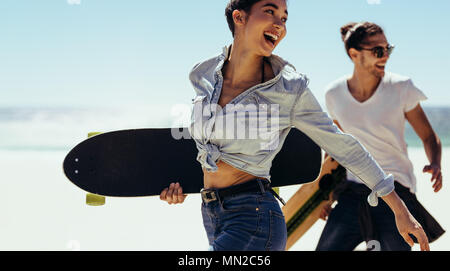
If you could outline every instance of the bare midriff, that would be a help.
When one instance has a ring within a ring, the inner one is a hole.
[[[215,172],[209,172],[203,168],[204,178],[204,188],[208,189],[217,188],[215,189],[224,188],[230,186],[235,185],[246,182],[250,180],[258,178],[258,177],[242,171],[222,161],[218,161],[216,164],[219,169]]]

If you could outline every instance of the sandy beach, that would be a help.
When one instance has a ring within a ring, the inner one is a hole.
[[[81,250],[85,251],[110,250],[161,250],[165,251],[176,250],[186,251],[207,250],[208,246],[201,219],[200,206],[201,201],[199,195],[189,195],[183,205],[172,206],[160,201],[158,197],[130,198],[107,198],[105,206],[98,207],[86,206],[85,201],[86,193],[69,182],[62,173],[62,162],[66,151],[9,151],[1,150],[0,155],[0,189],[1,193],[0,202],[2,217],[0,221],[0,250]],[[443,189],[437,195],[431,190],[430,176],[420,172],[427,160],[422,148],[409,148],[409,154],[413,161],[417,178],[418,198],[447,231],[450,226],[450,216],[444,206],[448,206],[450,192],[445,180]],[[307,251],[314,250],[325,222],[319,220],[310,231],[293,246],[291,250]],[[447,233],[431,245],[431,250],[450,250],[450,237]],[[450,147],[443,150],[443,176],[446,176],[450,154]],[[281,196],[286,200],[297,190],[299,186],[281,188]],[[365,249],[365,244],[361,244],[357,250]],[[419,250],[417,245],[412,249]]]

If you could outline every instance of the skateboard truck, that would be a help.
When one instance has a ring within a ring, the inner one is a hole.
[[[90,206],[101,206],[105,205],[106,199],[105,197],[100,195],[89,193],[87,193],[86,196],[86,204]],[[88,138],[92,137],[96,135],[101,134],[101,132],[89,132],[88,134]]]

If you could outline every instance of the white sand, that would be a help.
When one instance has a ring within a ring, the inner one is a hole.
[[[85,193],[66,180],[62,170],[62,162],[66,152],[0,151],[0,250],[206,250],[208,246],[201,219],[200,206],[200,196],[191,194],[183,205],[170,206],[155,197],[137,198],[107,198],[106,206],[92,207],[85,204]],[[444,188],[437,194],[433,193],[429,180],[431,176],[420,173],[427,161],[423,149],[410,149],[410,156],[414,162],[415,170],[418,181],[418,198],[423,204],[438,220],[447,231],[450,226],[450,215],[446,208],[449,204],[450,192],[444,178]],[[314,250],[325,222],[319,221],[291,250]],[[448,233],[430,246],[434,250],[450,250],[450,238]],[[445,148],[443,156],[443,177],[447,176],[449,162],[450,148]],[[298,186],[281,189],[281,195],[286,199],[296,191]],[[417,244],[413,250],[418,249]],[[361,244],[360,249],[365,247]]]

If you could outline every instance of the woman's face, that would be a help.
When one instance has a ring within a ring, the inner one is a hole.
[[[286,1],[284,0],[262,0],[253,5],[249,14],[246,14],[246,21],[239,27],[241,37],[246,45],[255,50],[260,54],[264,56],[270,56],[272,52],[285,36],[287,31],[286,27],[286,23],[288,15]]]

